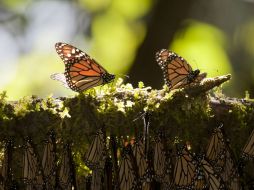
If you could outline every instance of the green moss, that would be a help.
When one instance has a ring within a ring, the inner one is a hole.
[[[5,121],[5,120],[9,120],[13,118],[14,114],[13,113],[13,107],[7,103],[7,99],[6,101],[7,95],[5,91],[1,93],[0,94],[0,121],[1,123]]]
[[[234,103],[228,111],[225,118],[225,133],[226,133],[231,145],[237,156],[239,156],[239,152],[241,152],[241,150],[246,142],[250,133],[246,132],[249,131],[250,124],[247,119],[247,118],[250,113],[245,105],[238,103]]]
[[[20,101],[8,103],[6,100],[6,92],[0,93],[0,125],[1,129],[0,136],[2,140],[6,136],[10,135],[15,137],[16,144],[22,144],[23,137],[29,135],[39,144],[44,140],[45,136],[50,129],[54,129],[63,143],[68,142],[72,142],[75,159],[79,166],[79,173],[86,173],[87,169],[82,163],[82,158],[93,138],[93,136],[100,127],[105,126],[107,134],[113,134],[119,137],[128,138],[142,134],[143,128],[143,123],[142,119],[136,119],[145,111],[150,112],[151,116],[150,135],[153,136],[162,131],[167,137],[169,143],[172,145],[176,138],[183,143],[190,142],[193,151],[205,150],[208,141],[214,128],[218,126],[220,123],[224,123],[227,136],[231,141],[234,150],[238,155],[254,124],[254,109],[252,104],[246,105],[238,101],[229,106],[227,106],[228,110],[218,113],[210,103],[210,97],[205,92],[188,94],[188,91],[180,90],[169,91],[167,85],[160,90],[154,90],[150,87],[146,87],[144,83],[140,82],[137,88],[133,88],[131,84],[123,84],[123,79],[118,79],[114,85],[111,84],[89,90],[74,97],[55,99],[50,96],[44,99],[39,99],[34,96],[22,98]],[[41,144],[39,148],[43,148]]]

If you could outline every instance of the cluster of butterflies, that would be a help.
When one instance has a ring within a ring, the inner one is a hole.
[[[75,175],[75,165],[73,160],[71,148],[70,144],[65,144],[63,149],[62,154],[57,156],[56,147],[56,141],[55,134],[52,130],[49,136],[45,143],[41,160],[39,155],[31,138],[26,138],[23,146],[21,147],[23,151],[22,166],[21,165],[22,171],[22,176],[17,178],[13,173],[15,168],[19,168],[18,161],[13,159],[14,155],[14,145],[12,140],[8,140],[5,145],[4,152],[4,157],[1,165],[0,182],[0,190],[11,189],[16,190],[20,189],[33,190],[61,190],[66,189],[68,190],[77,189]],[[16,152],[20,152],[17,149]]]
[[[174,150],[169,147],[168,141],[162,133],[150,140],[143,137],[128,140],[112,135],[107,138],[104,127],[98,130],[83,159],[86,165],[92,170],[92,174],[86,178],[86,189],[91,189],[95,190],[106,189],[133,190],[150,190],[155,189],[172,190],[176,189],[189,190],[216,190],[220,189],[239,190],[246,188],[253,189],[254,178],[249,182],[242,178],[244,169],[244,165],[248,160],[253,161],[254,157],[254,129],[242,151],[242,157],[237,162],[228,142],[225,137],[222,126],[215,128],[207,147],[206,153],[200,154],[193,153],[187,145],[175,144]],[[70,144],[66,144],[60,155],[56,150],[56,140],[55,135],[53,131],[45,142],[44,148],[41,159],[30,137],[26,139],[23,147],[22,177],[18,178],[13,175],[14,169],[20,166],[13,165],[20,163],[13,160],[13,141],[7,141],[1,166],[0,179],[0,189],[16,189],[39,190],[65,189],[70,190],[76,190],[82,187],[77,184],[76,171]]]
[[[109,83],[115,79],[115,75],[109,73],[91,57],[82,51],[75,47],[71,45],[64,43],[58,42],[55,46],[57,52],[65,64],[65,73],[56,73],[51,75],[51,79],[60,81],[64,86],[73,90],[77,92],[81,92],[94,87],[105,84]],[[193,70],[186,60],[181,57],[175,53],[166,49],[162,49],[162,50],[156,53],[156,60],[161,68],[163,72],[165,82],[170,89],[182,88],[189,85],[193,83],[198,83],[206,77],[206,73],[200,74],[200,70]]]
[[[91,178],[91,189],[102,189],[104,183],[113,185],[115,187],[111,189],[128,190],[150,190],[155,189],[172,190],[176,189],[187,190],[240,190],[247,186],[242,180],[242,163],[250,159],[254,159],[254,129],[242,152],[241,162],[237,162],[226,138],[222,126],[215,128],[207,148],[206,153],[198,154],[192,153],[187,145],[175,144],[175,151],[170,150],[168,146],[167,139],[160,134],[149,143],[149,151],[146,151],[144,138],[131,139],[127,142],[113,136],[111,136],[107,146],[105,133],[101,128],[97,133],[84,158],[85,163],[93,172]],[[118,151],[117,145],[121,147],[121,156]],[[254,186],[248,186],[247,189],[252,189]],[[110,180],[105,182],[105,179]]]

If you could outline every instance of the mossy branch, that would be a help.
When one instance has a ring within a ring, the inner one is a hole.
[[[219,86],[224,83],[230,80],[231,79],[231,75],[229,74],[227,75],[225,75],[213,78],[208,78],[204,79],[201,83],[194,85],[188,88],[186,88],[180,93],[175,93],[175,96],[179,96],[179,94],[183,95],[187,94],[192,96],[196,96],[200,94],[205,93],[214,88]]]
[[[156,135],[159,131],[163,131],[171,143],[177,136],[182,142],[191,141],[194,150],[204,149],[213,129],[221,123],[224,123],[225,130],[234,150],[239,152],[246,141],[250,132],[254,127],[254,103],[250,100],[233,100],[223,97],[210,97],[208,91],[231,79],[231,75],[226,75],[205,80],[200,84],[192,85],[184,89],[169,91],[166,86],[160,90],[154,90],[140,82],[138,88],[133,88],[131,84],[123,84],[120,78],[115,85],[107,85],[94,89],[88,91],[72,98],[59,98],[55,99],[51,97],[40,99],[33,97],[24,98],[15,102],[7,102],[3,92],[0,101],[0,125],[1,129],[0,134],[0,138],[3,139],[10,135],[15,137],[16,143],[21,144],[24,136],[29,135],[37,142],[41,142],[50,129],[54,129],[60,137],[66,141],[71,140],[74,146],[74,150],[80,155],[84,154],[87,148],[87,144],[91,141],[93,135],[100,127],[105,126],[108,135],[111,134],[128,138],[141,134],[143,130],[143,123],[142,119],[137,119],[141,112],[148,111],[151,113],[151,117],[150,136]]]

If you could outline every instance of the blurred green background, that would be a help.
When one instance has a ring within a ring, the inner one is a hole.
[[[233,78],[231,82],[224,86],[224,91],[228,96],[243,97],[246,89],[252,98],[254,93],[254,0],[213,0],[209,1],[199,0],[127,0],[9,0],[1,0],[0,5],[0,91],[6,90],[9,100],[15,100],[25,96],[34,94],[43,97],[53,94],[55,96],[65,96],[75,94],[70,90],[66,89],[59,83],[50,79],[50,74],[64,71],[64,65],[55,51],[54,46],[55,42],[64,42],[69,43],[85,51],[93,57],[111,73],[121,77],[125,74],[130,76],[125,78],[126,82],[131,82],[135,87],[142,80],[148,86],[159,89],[163,84],[162,72],[155,61],[155,52],[163,48],[169,48],[188,60],[194,69],[198,68],[203,72],[207,72],[209,77],[231,73]]]

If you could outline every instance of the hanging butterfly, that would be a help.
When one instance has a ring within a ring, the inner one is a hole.
[[[31,138],[27,138],[24,146],[23,165],[23,178],[26,185],[26,189],[28,190],[39,189],[43,189],[45,184],[43,173],[38,157],[35,151],[34,146],[32,142]]]
[[[227,188],[235,190],[240,189],[240,181],[238,168],[232,151],[229,145],[224,139],[224,135],[222,129],[222,125],[215,129],[212,136],[207,149],[206,156],[210,162],[214,169],[215,173],[219,175],[225,183],[227,187]]]
[[[112,158],[109,156],[107,156],[105,163],[105,167],[103,175],[104,183],[105,190],[106,189],[113,189],[113,185],[114,181],[113,176],[113,167]]]
[[[45,179],[46,189],[54,189],[56,182],[56,173],[57,167],[56,162],[57,164],[56,155],[56,140],[54,130],[50,131],[48,139],[45,142],[45,144],[42,159],[42,167]]]
[[[140,178],[143,178],[147,170],[148,164],[147,164],[144,152],[144,145],[140,139],[138,139],[138,140],[134,142],[134,144],[132,148],[134,157],[135,157],[138,168],[138,173]]]
[[[115,75],[109,73],[93,59],[88,55],[74,46],[64,43],[58,43],[55,44],[56,51],[64,62],[65,64],[65,73],[56,73],[51,75],[52,80],[57,80],[63,83],[64,86],[73,90],[77,92],[81,92],[91,88],[111,82],[115,77]]]
[[[3,154],[3,159],[1,163],[0,174],[0,189],[11,189],[11,186],[13,182],[12,169],[12,165],[13,151],[14,147],[13,140],[11,139],[7,140],[5,142]]]
[[[115,189],[119,189],[118,173],[119,169],[118,164],[119,163],[118,160],[118,153],[117,140],[116,136],[111,134],[110,137],[109,145],[109,149],[111,154],[113,170],[113,181],[115,188]]]
[[[105,163],[105,169],[103,170],[105,171],[96,169],[92,170],[92,173],[90,181],[89,181],[88,182],[89,188],[85,188],[88,189],[94,190],[109,189],[113,189],[113,185],[112,170],[112,162],[110,157],[107,157]],[[89,180],[89,177],[88,179]]]
[[[172,155],[168,153],[170,152],[165,148],[165,144],[167,144],[162,142],[165,140],[162,136],[162,134],[160,134],[154,138],[154,150],[153,163],[154,177],[155,181],[159,182],[161,184],[161,188],[164,189],[174,189],[173,186],[174,186],[173,182],[172,165]]]
[[[98,189],[98,190],[102,189],[103,184],[102,183],[102,176],[103,176],[101,171],[99,170],[92,170],[92,173],[91,186],[89,189],[94,190]]]
[[[166,160],[167,160],[166,156],[166,152],[165,152],[163,144],[161,139],[158,135],[158,137],[155,137],[154,154],[153,164],[154,166],[154,176],[156,180],[157,181],[162,182],[166,174]]]
[[[67,143],[64,148],[62,155],[62,160],[61,160],[59,172],[58,177],[58,187],[61,189],[77,189],[76,178],[76,174],[75,167],[74,163],[71,149],[70,144]]]
[[[241,188],[240,176],[239,173],[238,166],[234,158],[231,150],[228,150],[226,153],[226,157],[225,159],[226,161],[224,169],[221,174],[222,179],[224,180],[228,189],[236,190],[240,190]]]
[[[206,156],[214,168],[217,173],[220,173],[222,170],[225,163],[225,158],[226,150],[224,138],[221,128],[223,126],[221,126],[214,129],[212,136],[209,142],[206,154]]]
[[[198,154],[199,155],[195,156],[195,161],[196,159],[197,165],[196,171],[197,175],[194,184],[195,189],[200,190],[206,189],[213,190],[221,190],[225,189],[224,183],[221,177],[215,173],[215,172],[212,166],[205,158],[203,154],[202,155]]]
[[[177,154],[175,166],[174,171],[174,181],[177,189],[193,189],[193,188],[195,184],[194,183],[197,177],[197,163],[186,147],[187,146],[181,147],[182,146],[177,146]]]
[[[119,189],[122,190],[131,190],[138,189],[137,176],[138,176],[137,172],[137,168],[133,154],[129,143],[126,147],[123,147],[122,155],[121,156],[122,158],[119,165]]]
[[[245,159],[253,159],[254,157],[254,130],[253,130],[249,138],[242,151],[242,157]]]
[[[180,56],[173,52],[166,49],[163,49],[156,53],[156,60],[163,72],[164,78],[166,84],[169,88],[171,90],[184,87],[194,83],[198,83],[205,78],[207,74],[205,73],[200,74],[200,70],[192,70],[192,68],[187,61]]]
[[[150,168],[149,167],[148,163],[149,161],[147,160],[144,151],[145,153],[145,148],[143,143],[142,142],[141,138],[140,138],[135,141],[133,146],[132,147],[133,155],[136,161],[138,170],[137,170],[139,181],[142,187],[142,190],[146,189],[150,189],[151,187],[151,183],[153,176]]]
[[[105,165],[106,153],[106,140],[105,135],[102,129],[99,129],[99,130],[96,134],[94,139],[91,144],[88,150],[85,155],[84,160],[85,164],[92,170],[103,170]]]

